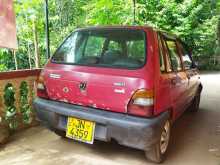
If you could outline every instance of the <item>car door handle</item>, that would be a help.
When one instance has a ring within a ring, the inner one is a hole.
[[[174,79],[171,79],[171,83],[172,85],[176,85],[177,83],[177,82],[176,78],[172,78]]]

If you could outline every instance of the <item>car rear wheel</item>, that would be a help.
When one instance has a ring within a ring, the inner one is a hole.
[[[146,151],[145,154],[148,160],[149,160],[156,163],[160,163],[164,161],[165,157],[168,147],[170,139],[171,127],[170,121],[168,120],[167,120],[164,125],[162,130],[159,142],[156,143],[150,151]]]

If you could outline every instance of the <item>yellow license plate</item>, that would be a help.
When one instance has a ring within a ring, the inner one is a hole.
[[[71,117],[68,117],[67,128],[66,133],[66,137],[83,142],[91,144],[93,144],[94,138],[95,126],[95,122],[85,120]]]

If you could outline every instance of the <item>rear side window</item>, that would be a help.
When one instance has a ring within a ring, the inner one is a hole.
[[[181,60],[179,55],[177,46],[175,41],[171,40],[166,40],[166,43],[169,55],[170,62],[172,67],[173,71],[178,71],[182,70]]]
[[[166,71],[164,57],[163,50],[162,41],[160,35],[158,35],[158,40],[159,54],[160,66],[160,70],[161,72],[165,72]]]
[[[52,58],[52,62],[76,65],[96,66],[103,67],[126,68],[136,69],[141,67],[145,64],[146,60],[146,40],[145,33],[141,30],[117,29],[94,29],[90,30],[83,30],[77,31],[70,35],[66,40],[55,53]]]

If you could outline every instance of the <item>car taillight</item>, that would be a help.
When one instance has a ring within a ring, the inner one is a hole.
[[[44,74],[42,71],[41,73],[37,80],[37,96],[39,97],[48,99],[48,95],[46,89],[46,87],[44,83]]]
[[[132,97],[128,105],[128,114],[139,116],[147,117],[151,117],[153,116],[154,104],[154,91],[152,90],[140,89],[139,91],[138,89]]]

